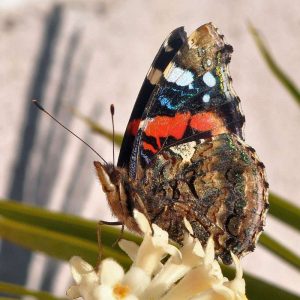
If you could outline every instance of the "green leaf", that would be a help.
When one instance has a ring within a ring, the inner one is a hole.
[[[269,213],[280,220],[294,228],[298,230],[300,230],[300,208],[292,204],[286,200],[273,193],[270,193],[269,198],[270,206]]]
[[[111,131],[106,129],[96,122],[87,116],[84,115],[74,108],[70,108],[72,113],[84,122],[85,122],[88,127],[93,131],[96,133],[100,134],[102,136],[106,137],[109,141],[113,142],[113,135]],[[115,133],[115,138],[114,140],[116,145],[121,146],[123,138],[123,135],[118,133]]]
[[[96,265],[98,257],[99,248],[96,242],[96,239],[92,242],[79,238],[73,237],[75,236],[60,233],[36,226],[29,225],[24,223],[18,222],[2,217],[0,220],[0,236],[4,239],[29,249],[42,252],[53,257],[64,260],[68,260],[73,256],[80,256],[85,258],[91,265]],[[102,249],[102,258],[110,257],[116,260],[124,266],[128,267],[132,263],[124,254],[117,250],[112,248],[105,243],[106,242],[103,238]]]
[[[60,300],[65,299],[67,298],[62,298],[56,297],[47,292],[41,291],[34,291],[15,284],[6,283],[4,282],[0,282],[0,294],[14,295],[9,298],[3,298],[5,297],[0,298],[1,299],[20,299],[19,297],[17,298],[12,298],[12,297],[17,295],[22,296],[33,296],[37,299],[44,300]]]
[[[94,242],[97,238],[97,222],[89,220],[76,216],[63,213],[49,211],[39,207],[27,205],[11,200],[4,200],[0,200],[0,216],[2,216],[10,219],[50,230],[83,239],[85,240]],[[120,235],[120,229],[111,226],[101,225],[101,237],[111,246]],[[128,240],[134,241],[138,243],[140,242],[140,238],[135,235],[128,232],[124,232],[123,237]]]
[[[283,260],[299,270],[300,270],[300,257],[298,256],[293,252],[266,234],[265,233],[260,236],[259,242],[260,244],[271,252],[279,257]]]
[[[249,26],[248,27],[261,54],[263,58],[272,72],[288,91],[291,94],[298,104],[300,104],[300,91],[288,76],[278,65],[273,58],[265,43],[261,37],[259,33],[253,25],[249,24]]]

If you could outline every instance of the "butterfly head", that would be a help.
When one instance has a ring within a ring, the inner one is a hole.
[[[112,164],[106,164],[104,165],[98,161],[94,161],[94,167],[95,165],[97,175],[101,184],[103,190],[106,195],[111,209],[114,216],[123,224],[130,230],[140,232],[139,228],[133,217],[132,211],[130,203],[130,198],[127,193],[125,189],[125,183],[128,182],[128,176],[125,169],[116,167]]]

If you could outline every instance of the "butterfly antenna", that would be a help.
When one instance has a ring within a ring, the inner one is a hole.
[[[115,168],[115,134],[114,121],[114,117],[115,109],[113,104],[112,103],[110,107],[111,117],[112,124],[113,138],[113,165]]]
[[[93,148],[86,142],[76,134],[69,129],[65,126],[53,116],[46,110],[44,108],[40,103],[38,100],[32,100],[33,104],[35,104],[38,109],[39,109],[46,114],[71,134],[81,141],[82,142],[94,152],[105,164],[108,164],[106,160]]]

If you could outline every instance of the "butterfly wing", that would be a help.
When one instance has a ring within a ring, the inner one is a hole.
[[[138,163],[143,167],[151,162],[152,158],[164,147],[191,140],[205,138],[227,132],[234,133],[243,139],[242,127],[245,119],[239,106],[239,100],[231,85],[231,78],[228,71],[228,65],[233,48],[225,43],[215,27],[210,23],[200,27],[190,35],[164,70],[162,75],[154,87],[141,118],[139,124],[132,147],[129,165],[129,173],[131,177],[135,177]]]
[[[129,162],[132,151],[134,140],[136,136],[144,110],[152,93],[155,88],[156,84],[159,82],[164,70],[187,39],[186,34],[183,27],[179,27],[170,33],[161,46],[147,74],[140,91],[135,104],[125,132],[123,141],[121,147],[118,162],[118,167],[128,167]]]

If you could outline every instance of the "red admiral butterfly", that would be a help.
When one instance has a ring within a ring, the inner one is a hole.
[[[139,231],[132,214],[134,208],[144,213],[149,220],[169,232],[170,238],[181,243],[185,229],[183,223],[184,216],[191,223],[196,237],[205,245],[210,235],[214,237],[216,254],[226,265],[232,262],[230,251],[241,257],[254,249],[258,237],[263,228],[268,204],[268,185],[265,179],[264,165],[259,160],[253,148],[245,144],[242,130],[245,119],[240,109],[240,101],[232,87],[228,67],[233,49],[230,45],[224,43],[223,37],[211,23],[200,27],[187,38],[183,27],[174,30],[162,44],[145,79],[132,112],[124,137],[117,166],[94,163],[101,183],[113,212],[119,220],[131,230]]]

